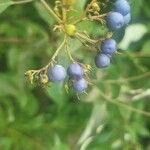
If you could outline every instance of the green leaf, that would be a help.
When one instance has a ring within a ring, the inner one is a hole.
[[[76,3],[78,8],[83,9],[87,1],[85,0],[77,0],[77,2]]]
[[[12,1],[10,0],[1,0],[0,5],[0,13],[1,13],[11,5],[12,5]]]
[[[66,99],[67,99],[67,96],[65,90],[63,89],[64,87],[60,84],[53,84],[48,88],[47,92],[49,96],[50,97],[51,97],[54,102],[60,106],[64,106],[62,105],[64,104]]]
[[[4,137],[0,139],[0,148],[4,150],[11,150],[12,142],[11,138],[9,137]]]
[[[32,133],[34,129],[35,130],[40,129],[44,121],[44,119],[43,115],[37,115],[39,116],[35,116],[31,118],[24,118],[20,123],[19,121],[16,127],[17,129],[27,131],[32,131]]]
[[[147,52],[149,52],[150,42],[150,40],[146,40],[148,41],[144,42],[142,49],[142,51]]]
[[[119,96],[121,88],[121,86],[116,84],[112,84],[111,88],[112,92],[112,98],[117,98]]]
[[[141,9],[142,1],[143,0],[131,0],[130,2],[131,10],[132,17],[133,21],[134,19],[139,17]],[[141,11],[143,11],[146,9],[144,8],[145,9]]]
[[[100,29],[99,31],[100,27],[100,26],[93,22],[87,21],[83,22],[81,22],[78,27],[79,30],[84,31],[85,31],[89,34],[93,34],[95,31],[95,35],[98,31],[99,34]]]
[[[8,65],[10,69],[16,69],[15,66],[17,66],[19,56],[18,52],[19,53],[17,49],[15,48],[11,48],[8,52]]]
[[[27,102],[24,109],[26,112],[26,113],[30,115],[34,115],[37,111],[38,110],[38,106],[37,99],[33,96],[35,95],[29,94],[28,93]]]
[[[16,87],[14,87],[13,83],[12,85],[12,80],[8,77],[10,76],[6,76],[5,74],[0,74],[0,84],[1,82],[0,87],[0,96],[11,95],[15,95],[16,93]]]
[[[51,25],[52,23],[53,25],[54,21],[53,16],[52,18],[48,12],[40,2],[36,2],[35,5],[36,8],[41,18],[46,22]]]
[[[57,150],[61,149],[62,150],[69,150],[69,148],[67,144],[63,143],[58,135],[55,135],[54,138],[54,143],[53,148]]]
[[[0,123],[1,121],[0,126],[0,133],[2,130],[3,132],[6,127],[7,121],[6,114],[0,104]]]
[[[142,24],[135,24],[131,25],[126,28],[125,35],[119,46],[121,49],[127,49],[132,42],[134,42],[138,41],[146,34],[147,30],[146,26]]]
[[[8,108],[4,111],[7,112],[7,117],[5,117],[7,120],[7,122],[11,123],[15,121],[14,108],[12,102],[9,98],[3,98],[5,99],[1,99],[1,101],[0,101],[2,105],[6,108]]]

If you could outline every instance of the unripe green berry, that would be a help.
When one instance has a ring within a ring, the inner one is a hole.
[[[76,26],[71,24],[67,25],[65,27],[65,32],[70,36],[75,36],[76,30]]]
[[[94,3],[93,2],[91,6],[93,11],[100,11],[100,9],[99,5],[95,2]]]

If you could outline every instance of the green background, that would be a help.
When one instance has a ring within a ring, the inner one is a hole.
[[[53,32],[54,22],[53,18],[48,15],[47,12],[38,1],[22,5],[18,5],[8,6],[11,4],[10,0],[1,0],[0,3],[0,92],[0,150],[71,150],[75,149],[88,150],[150,150],[150,117],[140,114],[137,109],[145,111],[150,111],[150,3],[146,0],[130,0],[132,15],[132,22],[126,29],[122,29],[114,35],[119,44],[119,51],[121,54],[115,55],[112,60],[112,65],[106,69],[96,69],[94,62],[95,52],[82,46],[76,39],[70,39],[70,46],[73,57],[80,62],[91,64],[92,68],[92,72],[90,76],[91,81],[95,85],[90,85],[86,95],[80,95],[80,100],[78,100],[76,94],[71,90],[68,94],[64,89],[63,84],[52,84],[48,87],[42,87],[35,85],[29,85],[23,73],[29,69],[38,69],[47,64],[47,63],[62,39],[59,32]],[[77,29],[81,31],[86,30],[92,37],[99,36],[103,36],[104,32],[104,28],[98,23],[81,23]],[[67,67],[70,63],[68,59],[62,51],[58,58],[59,63]],[[86,0],[77,0],[76,7],[78,11],[74,14],[79,15],[87,2]],[[104,7],[108,12],[111,8],[112,2],[106,3],[109,7]],[[53,6],[53,1],[49,1]]]

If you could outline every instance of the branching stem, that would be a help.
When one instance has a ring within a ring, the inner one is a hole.
[[[61,44],[55,52],[52,58],[51,57],[51,61],[53,61],[54,63],[55,59],[60,51],[64,45],[66,41],[66,34],[63,41]],[[51,62],[48,64],[49,65]]]
[[[47,71],[48,67],[57,61],[55,60],[58,55],[58,54],[64,45],[66,41],[66,34],[63,41],[64,42],[62,42],[53,55],[49,63],[44,67],[40,69],[36,70],[30,70],[33,71],[33,75],[36,74],[40,73],[42,71]]]
[[[46,2],[45,0],[41,0],[41,2],[43,5],[49,12],[56,20],[57,22],[61,24],[62,22],[62,21],[55,13],[52,9]]]
[[[99,42],[99,40],[94,40],[80,33],[76,33],[76,37],[78,37],[90,43],[95,45],[95,44]]]
[[[72,56],[70,51],[68,43],[68,39],[66,37],[65,45],[65,49],[67,54],[69,58],[72,62],[76,62],[75,61]]]
[[[62,15],[63,23],[66,24],[67,18],[67,12],[65,6],[64,1],[62,1],[63,5],[62,6]]]
[[[137,109],[127,105],[126,104],[115,100],[111,100],[108,96],[106,96],[103,92],[99,91],[101,96],[107,101],[111,103],[125,108],[133,112],[135,112],[142,115],[149,117],[150,117],[150,112],[145,111]]]

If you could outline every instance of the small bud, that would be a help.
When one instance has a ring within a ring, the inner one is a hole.
[[[76,26],[71,24],[67,25],[65,27],[65,32],[70,36],[74,36],[76,32]]]
[[[32,85],[33,83],[34,75],[34,71],[32,70],[30,70],[26,72],[25,75],[25,77],[26,75],[29,80]]]
[[[100,11],[100,9],[99,5],[95,2],[93,3],[92,3],[91,7],[94,12],[96,12]]]
[[[40,82],[43,84],[47,84],[49,80],[47,75],[45,74],[44,74],[40,76]]]
[[[32,70],[28,70],[25,74],[25,76],[29,76],[33,74],[34,71]]]
[[[91,65],[87,64],[85,64],[84,67],[84,71],[87,72],[91,71],[92,69]]]

